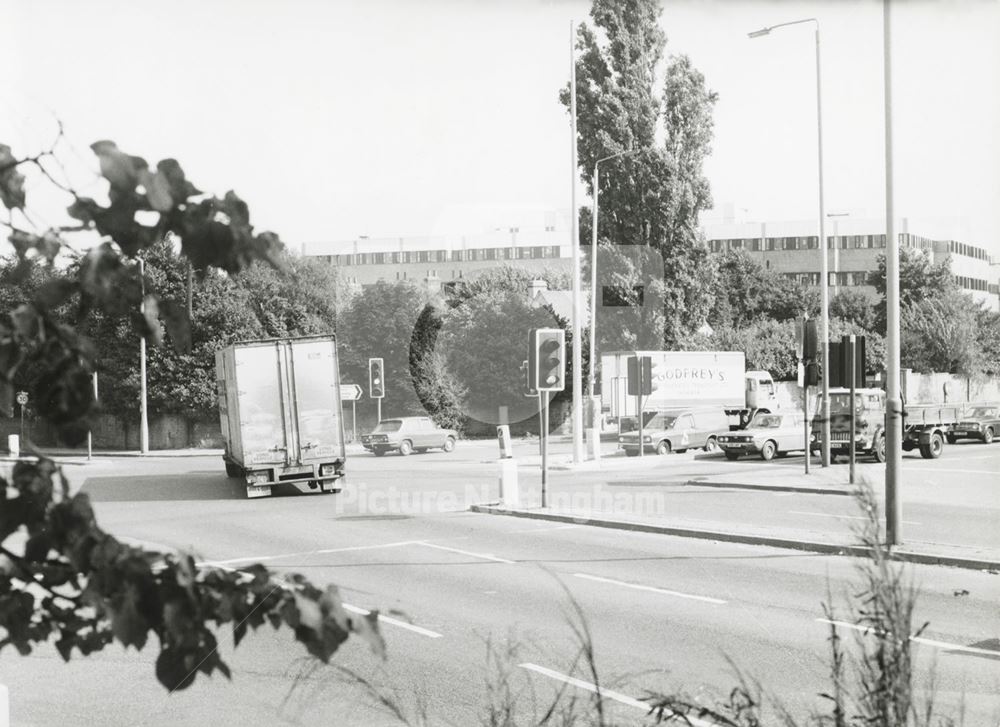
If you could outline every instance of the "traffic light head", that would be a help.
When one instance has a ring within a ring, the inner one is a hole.
[[[383,359],[379,358],[371,358],[369,361],[369,389],[371,398],[384,398],[385,394],[384,368]]]
[[[529,363],[533,357],[535,367],[533,381],[535,389],[539,391],[562,391],[565,387],[565,332],[561,329],[537,329],[532,331],[532,344],[531,348],[534,356],[529,358]]]

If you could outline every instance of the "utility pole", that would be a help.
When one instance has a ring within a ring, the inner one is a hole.
[[[902,463],[902,403],[900,395],[900,312],[899,289],[899,246],[894,227],[893,158],[891,100],[891,47],[890,0],[883,0],[884,100],[886,228],[886,263],[887,373],[886,392],[887,396],[885,500],[886,536],[887,546],[898,545],[901,541],[902,504],[899,495],[899,481]]]
[[[570,78],[571,115],[571,161],[572,171],[571,198],[571,211],[572,287],[572,298],[573,312],[571,324],[572,330],[572,416],[573,462],[580,463],[583,459],[584,445],[583,440],[582,391],[581,300],[581,254],[578,230],[578,210],[576,200],[576,192],[578,175],[577,154],[576,87],[575,60],[575,24],[571,19],[570,28],[571,73]]]
[[[147,410],[147,383],[146,360],[146,348],[145,333],[140,336],[140,449],[141,454],[146,455],[149,451],[148,415]],[[141,294],[140,311],[144,320],[146,311],[145,302],[144,272],[145,268],[144,261],[140,256],[139,261],[140,284]]]

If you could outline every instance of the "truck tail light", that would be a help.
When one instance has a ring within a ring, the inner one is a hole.
[[[270,474],[268,470],[259,470],[248,472],[246,476],[247,483],[250,485],[259,485],[268,483],[270,479]]]

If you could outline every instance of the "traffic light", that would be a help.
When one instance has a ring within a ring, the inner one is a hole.
[[[642,395],[647,396],[652,393],[652,360],[650,356],[641,356],[643,357],[632,356],[627,359],[627,394],[631,396]]]
[[[831,342],[829,350],[830,371],[828,380],[830,386],[849,388],[850,384],[851,359],[850,344],[850,336],[844,334],[840,342]],[[866,355],[865,336],[855,336],[855,387],[860,388],[864,387],[865,381]]]
[[[384,398],[385,393],[384,367],[382,358],[369,358],[369,387],[370,397],[374,399]]]
[[[537,396],[538,392],[533,386],[531,374],[531,368],[529,364],[529,360],[524,360],[520,367],[522,378],[523,392],[525,396],[530,397]]]
[[[562,391],[565,387],[565,332],[561,329],[533,329],[531,335],[529,349],[529,384],[533,384],[535,389],[539,391]]]
[[[803,324],[802,359],[808,361],[814,361],[818,359],[818,333],[816,320],[803,320]]]

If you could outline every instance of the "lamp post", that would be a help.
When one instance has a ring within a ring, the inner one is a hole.
[[[598,228],[599,196],[599,167],[601,163],[637,153],[642,150],[631,149],[598,159],[594,164],[593,181],[592,241],[591,256],[591,278],[590,285],[591,289],[589,357],[590,362],[588,388],[588,397],[592,399],[594,395],[595,381],[596,321],[597,297],[597,274]]]
[[[572,303],[573,313],[571,322],[572,338],[572,419],[573,463],[580,463],[583,458],[584,444],[583,440],[582,393],[582,348],[580,339],[582,328],[581,301],[581,255],[578,231],[578,211],[576,203],[576,187],[578,182],[577,151],[577,143],[575,49],[576,31],[574,22],[570,21],[570,51],[571,59],[570,82],[571,116],[571,161],[572,175],[570,216],[571,214],[570,238],[572,254]]]
[[[821,450],[823,467],[828,467],[830,463],[829,379],[829,293],[828,250],[825,232],[825,205],[824,200],[822,122],[820,46],[820,33],[818,20],[814,17],[772,25],[749,33],[749,38],[758,38],[769,34],[777,28],[805,23],[815,23],[816,88],[819,213],[818,212],[819,231],[819,249],[821,253],[821,270],[820,274],[821,308],[820,342],[821,362],[821,407],[822,435]]]
[[[146,456],[149,452],[149,437],[147,403],[147,377],[146,366],[147,360],[145,335],[140,333],[140,453]],[[140,313],[145,317],[146,308],[145,303],[145,288],[144,277],[145,267],[144,260],[140,257],[138,261],[141,291]]]

